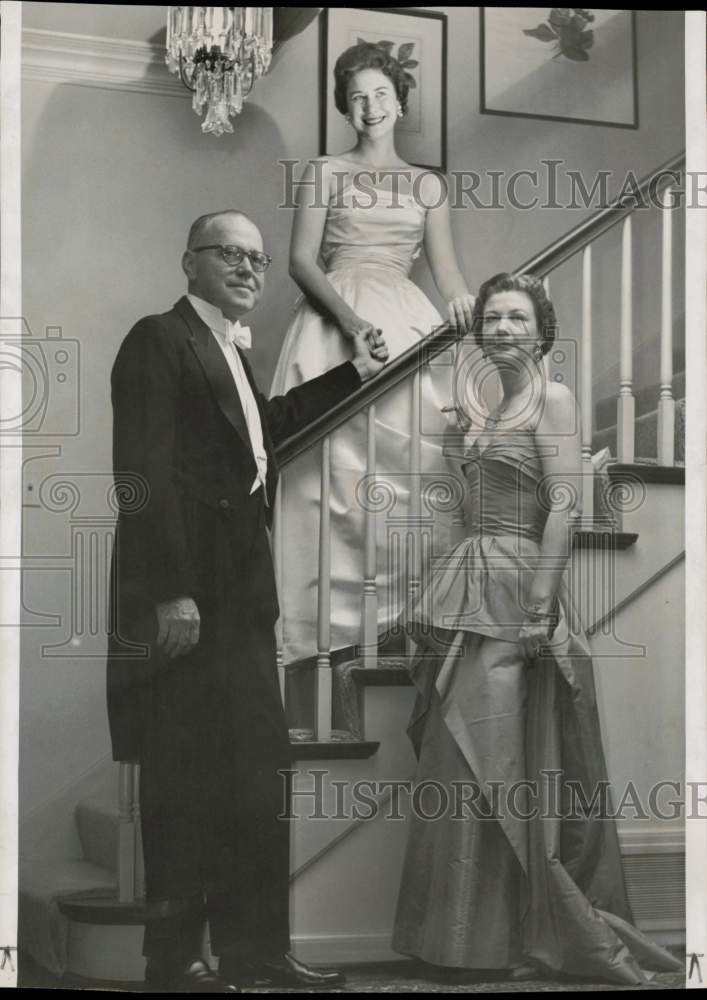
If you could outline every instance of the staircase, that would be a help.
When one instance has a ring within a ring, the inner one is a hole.
[[[636,613],[647,622],[661,619],[665,586],[678,587],[682,546],[682,488],[684,484],[684,347],[673,340],[670,254],[663,254],[661,331],[652,343],[660,358],[660,380],[634,389],[633,372],[640,367],[631,342],[631,218],[634,208],[630,200],[604,209],[518,269],[554,282],[559,267],[575,260],[582,273],[580,352],[583,465],[585,473],[592,470],[592,455],[607,448],[612,456],[601,477],[584,476],[583,510],[597,519],[578,534],[575,558],[581,572],[595,572],[608,559],[621,560],[616,575],[621,593],[603,592],[582,613],[596,654],[607,659],[623,655],[608,624],[620,619],[625,628]],[[144,917],[135,766],[122,762],[118,776],[119,796],[98,794],[78,803],[74,817],[83,856],[65,864],[29,862],[21,881],[21,946],[57,974],[68,969],[77,975],[109,982],[142,981],[141,936]],[[404,655],[378,650],[374,565],[368,561],[364,581],[363,654],[338,661],[327,647],[325,622],[321,622],[320,653],[312,673],[314,704],[310,738],[292,744],[302,782],[318,768],[327,770],[326,795],[333,794],[336,780],[412,775],[414,764],[404,728],[413,699]],[[293,878],[299,888],[293,902],[296,950],[304,960],[359,961],[393,958],[385,942],[404,841],[404,824],[312,823],[295,821]],[[664,944],[680,944],[684,925],[684,858],[681,829],[675,824],[664,830],[620,830],[629,893],[640,925]],[[366,410],[372,428],[376,401],[400,382],[416,379],[422,367],[456,343],[456,333],[445,326],[392,362],[379,377],[281,447],[277,458],[284,469],[301,454],[320,445],[326,462],[328,435],[352,417]],[[622,270],[618,284],[620,327],[617,338],[619,395],[612,397],[605,388],[610,371],[592,378],[592,245],[615,226],[622,226]],[[626,681],[603,669],[599,660],[598,683],[610,767],[621,773],[623,720],[613,686]],[[376,874],[366,892],[348,878],[365,864]],[[680,157],[644,180],[643,189],[684,165]],[[644,674],[654,685],[668,684],[656,663],[645,661]],[[331,864],[348,895],[331,900]],[[670,211],[663,212],[664,239],[670,248]],[[673,520],[663,533],[654,527],[668,510]],[[676,693],[668,687],[661,693],[669,709]],[[631,507],[631,497],[643,490],[642,508]],[[285,669],[281,668],[282,691],[288,705]],[[359,929],[350,931],[344,909]],[[328,582],[324,573],[319,583],[325,595]],[[327,545],[325,524],[318,544]],[[367,473],[375,476],[375,457]]]

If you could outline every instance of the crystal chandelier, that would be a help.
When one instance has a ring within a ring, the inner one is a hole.
[[[214,7],[168,6],[166,63],[170,71],[178,75],[187,88],[193,92],[192,107],[199,115],[206,104],[207,112],[201,127],[203,132],[218,136],[235,131],[229,118],[241,112],[244,100],[250,93],[256,80],[268,71],[271,61],[273,38],[273,7]]]

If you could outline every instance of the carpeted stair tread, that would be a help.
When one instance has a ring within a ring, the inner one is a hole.
[[[67,967],[69,921],[59,912],[58,900],[79,892],[101,894],[115,889],[116,881],[113,872],[84,860],[74,859],[21,859],[19,863],[19,931],[18,948],[33,958],[39,965],[57,975],[63,975]]]

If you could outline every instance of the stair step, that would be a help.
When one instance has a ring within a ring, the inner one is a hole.
[[[596,431],[602,430],[616,424],[618,394],[597,400],[594,409]],[[639,417],[656,410],[660,393],[660,385],[656,383],[634,391],[635,407],[635,418]],[[683,370],[674,375],[672,383],[673,389],[673,399],[684,399],[685,393],[686,374]]]
[[[612,481],[619,481],[626,478],[637,479],[647,484],[685,485],[685,468],[684,464],[669,466],[658,465],[656,459],[639,458],[633,463],[623,463],[615,462],[607,466],[608,475]]]
[[[326,741],[304,740],[291,743],[291,749],[294,761],[305,760],[359,760],[371,758],[379,750],[380,742],[361,740],[351,738],[346,740]]]
[[[77,830],[84,858],[88,861],[105,869],[115,871],[117,862],[118,842],[118,811],[116,802],[97,798],[83,800],[76,805],[75,816]]]
[[[116,926],[131,925],[144,925],[146,917],[146,904],[144,900],[137,900],[130,902],[119,902],[115,889],[108,889],[102,892],[94,892],[78,891],[60,899],[58,905],[60,912],[71,920],[82,923]]]
[[[60,911],[58,902],[78,892],[99,896],[115,892],[116,880],[112,871],[82,860],[50,859],[24,859],[19,860],[18,927],[18,948],[44,968],[58,976],[64,975],[68,967],[68,919]]]

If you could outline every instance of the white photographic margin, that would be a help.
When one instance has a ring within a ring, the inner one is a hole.
[[[703,192],[702,201],[690,198],[686,189],[688,207],[686,211],[686,432],[685,455],[686,479],[685,521],[686,543],[685,606],[686,776],[686,789],[702,789],[702,798],[707,792],[707,649],[705,623],[707,604],[707,439],[706,422],[707,372],[706,280],[707,266],[707,192]],[[686,177],[707,180],[707,131],[705,119],[705,51],[706,15],[704,11],[685,11],[685,39]],[[689,798],[686,804],[686,917],[687,987],[705,988],[699,976],[690,977],[690,956],[697,955],[704,970],[707,953],[707,824],[703,807],[701,819]]]
[[[0,847],[0,987],[16,986],[17,954],[18,820],[18,757],[20,628],[13,624],[19,621],[21,594],[19,563],[21,544],[21,438],[0,436],[0,635]],[[0,194],[0,337],[17,335],[21,328],[22,305],[21,270],[21,219],[20,64],[22,3],[3,1],[0,5],[2,59],[0,63]],[[19,369],[0,363],[0,428],[4,419],[22,412],[22,381]]]
[[[686,552],[685,626],[686,630],[686,786],[707,793],[707,470],[707,312],[706,308],[707,236],[707,192],[703,188],[701,201],[693,199],[686,218],[686,346],[687,357],[686,432]],[[11,960],[0,969],[0,988],[16,986],[18,802],[19,626],[1,624],[20,620],[20,509],[21,439],[0,437],[0,590],[0,902],[0,956],[10,948]],[[20,135],[21,3],[16,0],[0,0],[1,47],[0,80],[0,336],[13,335],[22,313],[21,286],[21,156]],[[705,11],[685,11],[686,149],[686,177],[707,180],[707,132],[705,120]],[[687,954],[693,954],[707,959],[707,823],[704,818],[686,819]],[[0,367],[0,418],[21,412],[21,379],[18,372]],[[705,988],[695,977],[687,987]],[[692,803],[686,802],[688,818]]]

